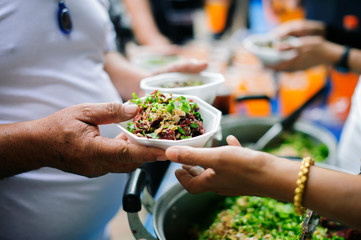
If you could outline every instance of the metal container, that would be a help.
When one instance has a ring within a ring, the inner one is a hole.
[[[128,218],[131,229],[136,239],[145,239],[152,240],[156,239],[165,240],[189,240],[196,239],[190,230],[196,225],[200,225],[209,226],[213,220],[211,215],[214,211],[223,201],[226,198],[213,193],[206,193],[194,195],[190,194],[178,183],[167,190],[156,202],[144,187],[147,183],[146,172],[142,169],[137,169],[131,176],[126,188],[123,199],[123,208],[128,214]],[[238,138],[242,144],[256,142],[261,135],[268,130],[269,127],[279,119],[275,118],[247,118],[227,116],[222,121],[222,134],[224,138],[228,135],[232,134]],[[294,130],[308,134],[315,142],[321,142],[325,143],[329,150],[329,155],[325,164],[319,164],[320,166],[336,170],[342,170],[333,166],[336,162],[335,154],[337,141],[333,135],[325,129],[316,126],[310,123],[299,121],[294,124]],[[153,226],[157,238],[155,238],[144,227],[138,215],[142,204],[153,216]],[[214,143],[216,146],[225,145],[225,139]],[[143,188],[145,190],[142,195]]]
[[[280,119],[276,117],[260,118],[251,118],[235,116],[228,115],[222,119],[221,126],[223,139],[219,141],[216,141],[215,145],[219,146],[226,145],[226,136],[230,135],[234,135],[240,142],[244,146],[254,143],[275,123],[279,121]],[[293,131],[304,133],[309,136],[311,140],[315,142],[315,144],[323,143],[327,146],[329,153],[325,163],[335,166],[337,162],[336,153],[337,144],[337,140],[333,134],[330,131],[323,127],[315,125],[314,123],[309,122],[300,120],[296,122],[293,126]]]

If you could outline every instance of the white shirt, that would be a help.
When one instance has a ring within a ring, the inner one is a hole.
[[[0,124],[39,119],[66,107],[79,103],[121,101],[107,74],[103,71],[104,52],[115,49],[114,34],[103,1],[93,0],[68,0],[64,2],[68,6],[73,24],[73,30],[68,37],[58,29],[56,16],[58,0],[0,0]],[[105,176],[91,179],[49,168],[40,169],[17,175],[0,181],[0,239],[104,239],[106,225],[120,207],[126,174],[109,174]],[[110,125],[102,130],[102,135],[112,137],[119,133],[118,129]]]
[[[361,84],[360,79],[359,81],[353,95],[351,109],[342,131],[339,144],[338,151],[338,163],[340,167],[350,171],[356,174],[360,173],[361,159]]]

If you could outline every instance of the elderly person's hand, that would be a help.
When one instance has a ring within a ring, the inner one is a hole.
[[[97,177],[108,173],[129,172],[146,162],[166,159],[163,150],[132,144],[122,139],[118,138],[112,139],[101,136],[97,125],[115,123],[131,119],[138,111],[138,107],[133,105],[123,105],[119,103],[105,103],[103,104],[81,104],[66,108],[47,117],[38,120],[13,124],[1,125],[0,130],[2,134],[0,140],[2,150],[0,155],[7,158],[2,160],[3,164],[0,177],[4,177],[46,166],[57,168],[61,170],[89,177]],[[26,163],[23,159],[27,159]]]
[[[318,36],[308,36],[299,38],[300,44],[296,46],[292,46],[288,45],[280,48],[279,50],[283,51],[295,49],[297,53],[293,59],[286,61],[282,62],[279,64],[271,66],[266,66],[266,67],[281,71],[289,71],[304,70],[317,65],[322,64],[334,64],[340,59],[344,49],[342,46],[329,42]]]

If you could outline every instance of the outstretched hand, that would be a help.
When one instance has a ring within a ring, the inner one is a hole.
[[[125,105],[118,103],[105,103],[103,104],[81,104],[66,108],[47,117],[38,120],[27,122],[17,125],[16,129],[22,128],[25,131],[14,130],[16,134],[22,135],[20,139],[24,139],[24,141],[18,141],[15,146],[11,146],[13,151],[9,151],[6,155],[14,159],[31,159],[28,163],[23,163],[24,170],[30,170],[46,166],[57,168],[61,170],[89,177],[97,177],[112,172],[129,172],[146,162],[166,159],[163,150],[133,144],[119,138],[112,139],[101,136],[98,125],[105,124],[115,123],[131,119],[138,111],[138,107],[134,105]],[[7,173],[14,172],[10,169]]]
[[[166,154],[167,158],[172,161],[184,164],[181,169],[176,170],[175,174],[177,178],[187,191],[191,193],[200,193],[208,191],[214,192],[223,195],[234,195],[249,194],[258,195],[262,193],[256,185],[257,179],[257,173],[261,172],[264,166],[264,159],[271,158],[271,155],[266,154],[241,147],[237,139],[233,136],[228,136],[227,139],[228,146],[212,148],[171,147],[167,149]]]
[[[281,51],[295,50],[297,52],[296,56],[292,59],[285,61],[273,66],[265,66],[274,70],[283,71],[289,71],[304,70],[317,65],[322,64],[330,64],[334,62],[331,52],[337,48],[333,46],[335,44],[325,41],[322,37],[316,36],[307,36],[299,38],[300,44],[296,46],[290,46],[290,45],[279,47]],[[342,54],[342,47],[340,50]]]

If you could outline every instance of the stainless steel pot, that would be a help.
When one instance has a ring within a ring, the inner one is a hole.
[[[149,213],[153,214],[153,225],[155,233],[158,239],[163,240],[190,240],[195,239],[190,230],[195,224],[207,226],[213,221],[212,216],[213,210],[222,203],[225,197],[212,193],[206,193],[194,195],[189,194],[178,182],[167,191],[156,201],[151,196],[145,187],[148,182],[146,172],[142,169],[137,169],[131,176],[126,188],[123,199],[123,208],[128,214],[128,218],[131,229],[136,239],[145,239],[152,240],[156,239],[144,227],[138,215],[142,204],[145,206]],[[224,137],[231,134],[235,136],[244,144],[255,142],[274,123],[279,119],[275,118],[247,118],[227,116],[222,121],[222,134]],[[316,126],[310,123],[298,121],[294,126],[294,130],[308,134],[315,142],[322,142],[326,144],[329,150],[329,154],[326,164],[318,164],[324,167],[336,170],[342,170],[333,166],[336,161],[335,152],[337,143],[335,137],[325,129]],[[214,143],[218,146],[225,145],[225,139]],[[145,190],[142,195],[143,188]]]

